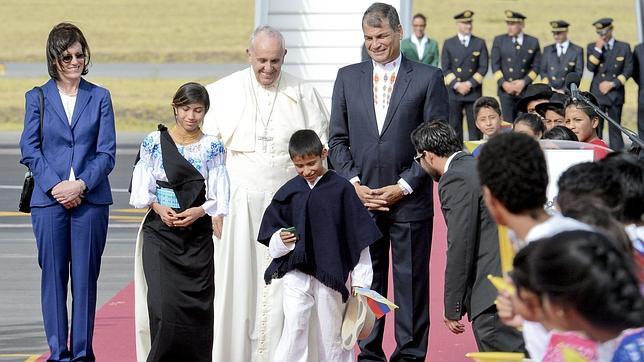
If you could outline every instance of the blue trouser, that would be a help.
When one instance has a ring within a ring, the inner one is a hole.
[[[45,331],[51,353],[50,361],[95,361],[92,345],[97,292],[97,281],[99,274],[101,258],[106,241],[109,205],[95,205],[84,202],[78,207],[68,210],[59,204],[46,207],[33,207],[31,212],[33,227],[38,249],[38,263],[42,270],[41,279],[41,302]],[[67,290],[69,277],[71,276],[72,305],[71,342],[67,347],[68,333]]]

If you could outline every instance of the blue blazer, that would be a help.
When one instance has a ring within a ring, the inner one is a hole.
[[[42,144],[39,139],[40,96],[36,90],[31,90],[26,93],[26,109],[23,130],[20,143],[22,157],[20,162],[28,167],[33,173],[35,185],[30,206],[49,206],[57,203],[51,194],[51,189],[60,182],[69,178],[69,169],[73,167],[76,178],[85,181],[87,188],[84,200],[94,204],[112,204],[112,198],[108,175],[114,167],[116,146],[114,116],[110,94],[108,90],[81,79],[79,87],[71,125],[69,124],[55,81],[51,79],[41,87],[45,95]]]
[[[413,193],[405,197],[391,208],[390,215],[395,221],[419,221],[433,216],[432,180],[421,167],[413,159],[416,154],[410,138],[411,132],[425,120],[448,119],[448,96],[441,70],[436,67],[411,61],[403,56],[392,94],[382,133],[378,132],[373,100],[373,64],[371,60],[341,68],[338,72],[334,87],[330,119],[330,138],[329,143],[331,163],[338,173],[348,179],[359,176],[362,184],[372,188],[378,188],[396,183],[402,177],[413,189]]]

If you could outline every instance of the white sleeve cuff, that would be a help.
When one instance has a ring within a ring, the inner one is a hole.
[[[280,232],[284,229],[280,229],[275,232],[272,236],[269,243],[269,254],[273,259],[278,258],[283,256],[287,254],[292,251],[295,247],[295,243],[291,243],[288,247],[282,240],[280,236]]]
[[[349,180],[351,184],[355,184],[356,182],[360,183],[360,179],[359,176],[356,176],[354,177]]]
[[[139,208],[148,208],[152,203],[157,201],[155,192],[156,188],[156,181],[152,173],[151,169],[148,168],[145,163],[140,161],[138,162],[133,171],[132,182],[132,188],[129,202],[132,207]]]
[[[406,193],[404,192],[405,195],[411,194],[413,191],[412,187],[402,178],[400,178],[397,183],[399,185],[405,190],[406,190]]]
[[[596,51],[601,54],[602,52],[603,54],[603,50],[596,47],[594,47],[595,51]]]
[[[370,252],[369,251],[369,247],[365,247],[361,252],[359,261],[351,273],[351,287],[358,287],[371,288],[373,277],[373,272]]]

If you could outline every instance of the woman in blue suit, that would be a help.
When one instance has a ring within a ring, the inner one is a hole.
[[[110,94],[107,90],[85,81],[82,76],[87,74],[90,61],[90,49],[80,29],[70,23],[61,23],[52,28],[47,41],[47,63],[50,80],[42,86],[44,97],[42,138],[40,134],[40,96],[36,90],[27,92],[24,126],[20,142],[22,157],[20,162],[32,171],[35,183],[31,204],[32,223],[38,250],[38,261],[41,268],[41,300],[45,331],[51,353],[49,361],[95,361],[92,342],[99,270],[106,239],[109,206],[112,200],[108,176],[115,164],[115,139],[114,116]],[[68,346],[67,286],[70,278],[72,295],[71,340]]]

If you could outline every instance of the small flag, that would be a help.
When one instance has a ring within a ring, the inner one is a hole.
[[[355,288],[355,294],[362,295],[366,297],[367,304],[372,311],[378,320],[387,313],[399,307],[375,291],[365,288]]]

